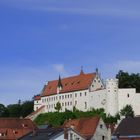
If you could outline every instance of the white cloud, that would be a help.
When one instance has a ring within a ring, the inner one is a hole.
[[[68,76],[68,74],[66,70],[65,69],[64,65],[62,64],[56,64],[52,65],[55,71],[63,76]]]
[[[102,67],[101,72],[102,70],[101,74],[103,75],[104,79],[110,78],[114,78],[118,72],[120,70],[121,70],[131,73],[140,73],[140,61],[128,60],[123,60],[121,61],[120,61],[108,64],[104,64]]]
[[[139,17],[140,15],[139,4],[140,4],[137,0],[135,3],[131,1],[122,1],[122,0],[116,2],[112,2],[112,0],[102,1],[97,1],[89,0],[88,2],[83,0],[76,1],[72,0],[71,1],[61,0],[22,0],[23,1],[15,0],[3,0],[5,1],[0,1],[0,4],[4,4],[12,6],[17,8],[29,10],[36,10],[50,12],[59,12],[77,14],[89,15],[106,16],[110,16],[129,17]],[[126,2],[127,2],[127,6],[126,3]]]
[[[115,69],[119,69],[130,72],[140,72],[140,61],[137,61],[130,60],[126,61],[121,61],[117,62],[114,66]]]

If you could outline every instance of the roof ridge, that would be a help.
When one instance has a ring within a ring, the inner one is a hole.
[[[82,76],[79,74],[77,75],[70,76],[68,77],[63,77],[65,78],[61,77],[61,80],[65,80],[65,79],[77,77]],[[84,73],[83,75],[97,74],[96,73],[96,72],[93,72],[89,73]],[[57,79],[55,80],[51,80],[47,82],[54,82],[59,80]]]

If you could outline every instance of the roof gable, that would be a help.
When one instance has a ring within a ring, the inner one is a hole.
[[[100,118],[98,117],[93,117],[91,118],[85,118],[70,120],[64,123],[64,127],[66,127],[70,128],[72,126],[74,127],[72,128],[82,136],[86,138],[89,138],[93,136],[95,132],[99,122]]]

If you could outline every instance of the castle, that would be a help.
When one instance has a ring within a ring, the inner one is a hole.
[[[124,107],[127,105],[131,105],[133,108],[135,115],[140,115],[139,103],[140,101],[140,93],[136,93],[136,89],[132,88],[126,88],[122,89],[118,88],[118,79],[107,79],[105,83],[101,80],[100,75],[97,70],[93,73],[84,73],[82,69],[79,75],[73,76],[61,79],[60,75],[58,80],[48,81],[45,85],[40,95],[34,97],[34,111],[36,111],[43,106],[44,106],[44,112],[53,112],[57,110],[55,108],[58,101],[61,105],[61,111],[64,112],[66,108],[67,109],[72,111],[74,107],[79,110],[83,111],[87,111],[92,109],[103,108],[104,108],[106,113],[114,116],[115,115]]]

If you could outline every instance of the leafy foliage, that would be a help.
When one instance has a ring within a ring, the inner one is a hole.
[[[25,117],[32,112],[33,112],[33,104],[34,106],[33,101],[25,101],[21,103],[20,99],[17,104],[11,104],[6,107],[2,104],[0,104],[0,117]]]
[[[130,105],[126,105],[120,112],[121,115],[127,117],[129,116],[132,117],[134,116],[134,112],[132,106]]]
[[[0,117],[5,117],[9,116],[9,114],[7,108],[2,104],[0,104]]]
[[[57,102],[56,105],[55,110],[57,110],[59,112],[61,110],[61,106],[60,102]]]
[[[92,111],[88,111],[86,112],[80,111],[76,109],[74,109],[76,110],[72,112],[72,111],[67,110],[64,112],[52,112],[41,114],[33,121],[38,125],[39,125],[47,123],[52,125],[53,126],[59,126],[63,124],[66,120],[72,119],[76,119],[86,117],[90,117],[97,116],[101,117],[104,121],[108,123],[112,123],[117,122],[118,117],[116,115],[115,117],[111,116],[106,116],[105,111],[104,113],[104,109],[95,109],[97,110],[93,109]]]
[[[119,79],[119,88],[136,88],[136,91],[139,92],[140,92],[140,74],[139,73],[135,74],[134,73],[130,74],[127,72],[123,72],[125,71],[120,70],[116,76],[117,79]]]

